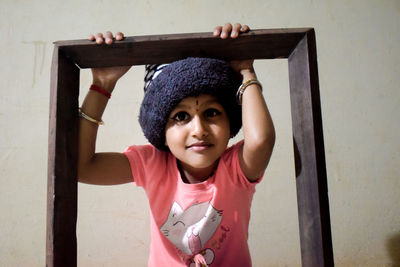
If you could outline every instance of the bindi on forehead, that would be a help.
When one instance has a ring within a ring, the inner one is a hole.
[[[186,98],[182,100],[181,101],[175,108],[175,109],[180,108],[184,108],[191,109],[199,111],[203,106],[206,106],[216,104],[220,104],[216,97],[205,95],[201,95],[199,96],[195,96]]]

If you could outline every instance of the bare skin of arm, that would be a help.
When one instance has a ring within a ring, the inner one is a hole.
[[[98,125],[85,119],[81,118],[79,124],[78,167],[78,181],[85,183],[103,185],[111,185],[132,182],[133,180],[132,174],[128,160],[124,154],[120,153],[96,153],[96,142]],[[111,93],[114,89],[118,79],[126,73],[130,67],[115,67],[111,68],[102,68],[92,69],[93,83],[98,86]],[[93,91],[89,91],[82,105],[81,110],[86,114],[93,118],[100,120],[108,102],[108,98],[103,95]],[[111,44],[113,40],[113,36],[111,32],[107,32],[104,36],[102,34],[92,35],[89,39],[95,41],[99,44],[104,43]],[[117,33],[115,37],[117,41],[123,39],[123,33]]]
[[[275,133],[271,118],[266,104],[262,95],[260,89],[257,85],[249,85],[245,91],[242,98],[242,113],[244,137],[244,144],[239,153],[239,159],[241,167],[244,173],[249,180],[254,180],[260,177],[267,166],[271,155],[275,139]],[[128,160],[124,154],[120,153],[96,153],[96,141],[98,125],[81,118],[79,126],[78,171],[78,181],[91,184],[108,185],[127,183],[133,181],[132,174]],[[129,67],[115,67],[111,68],[104,68],[92,69],[93,79],[93,84],[97,85],[111,93],[114,89],[118,79],[124,75],[129,69]],[[102,116],[108,101],[106,97],[96,92],[89,91],[83,103],[81,108],[83,112],[93,118],[99,120]],[[214,36],[218,36],[223,39],[228,38],[237,38],[240,33],[249,31],[249,27],[238,23],[233,25],[228,23],[223,26],[217,26],[214,31]],[[256,78],[252,60],[242,61],[232,62],[232,67],[242,75],[244,81]],[[110,45],[114,39],[112,32],[107,32],[104,36],[100,33],[95,36],[91,35],[89,39],[99,44],[105,43]],[[114,40],[118,41],[123,39],[123,33],[117,33]]]
[[[258,85],[254,84],[247,87],[242,97],[242,117],[243,125],[244,143],[239,154],[239,159],[241,167],[244,173],[249,180],[253,181],[259,178],[265,170],[268,165],[271,156],[275,141],[275,132],[272,120],[263,96]],[[255,79],[256,76],[252,68],[241,69],[244,82],[250,79]]]
[[[244,143],[239,152],[239,162],[242,170],[246,176],[250,181],[254,181],[258,179],[265,170],[269,162],[275,142],[275,132],[271,116],[259,86],[253,83],[247,87],[242,96],[242,116],[244,139]],[[214,36],[221,36],[221,38],[236,38],[240,33],[249,31],[249,26],[237,23],[233,25],[228,23],[223,26],[217,26],[214,31]],[[242,61],[232,61],[231,64],[234,70],[241,74],[244,82],[250,79],[257,79],[253,66],[253,60],[246,60]]]

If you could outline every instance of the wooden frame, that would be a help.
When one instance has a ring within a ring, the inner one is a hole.
[[[47,253],[46,258],[47,266],[77,266],[76,222],[77,212],[77,142],[79,75],[79,68],[86,68],[171,62],[188,56],[215,57],[227,59],[267,59],[288,58],[295,163],[302,264],[304,266],[333,266],[333,257],[326,172],[319,89],[315,35],[313,28],[295,29],[254,30],[236,39],[223,40],[213,37],[211,33],[180,34],[128,37],[109,46],[95,44],[87,40],[66,41],[56,42],[52,61],[49,142],[47,229]]]

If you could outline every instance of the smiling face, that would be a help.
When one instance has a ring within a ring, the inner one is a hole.
[[[229,120],[226,112],[215,96],[209,95],[201,95],[196,97],[189,97],[182,100],[173,110],[170,115],[167,123],[165,132],[166,138],[166,145],[174,156],[178,159],[181,170],[197,178],[206,178],[201,176],[208,176],[215,168],[219,158],[225,150],[230,138],[230,133]]]

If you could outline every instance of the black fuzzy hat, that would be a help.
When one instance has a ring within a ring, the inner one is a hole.
[[[165,145],[165,129],[168,118],[175,107],[179,102],[185,98],[193,96],[198,96],[202,94],[209,94],[215,96],[224,108],[227,113],[230,124],[230,132],[232,136],[236,135],[240,129],[242,124],[241,115],[241,106],[236,103],[236,92],[241,83],[240,77],[235,73],[227,62],[222,60],[205,58],[188,58],[162,66],[162,71],[152,80],[145,89],[145,95],[140,108],[139,121],[145,136],[152,145],[161,150],[169,150]]]

